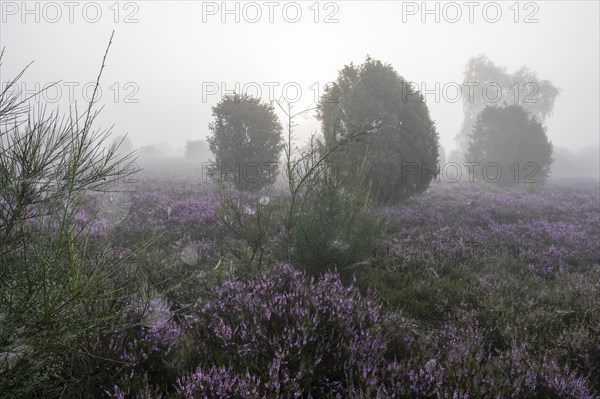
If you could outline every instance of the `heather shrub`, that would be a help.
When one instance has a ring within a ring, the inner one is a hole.
[[[352,392],[375,390],[379,371],[386,348],[384,335],[381,330],[379,306],[370,299],[362,296],[353,287],[344,287],[336,274],[326,274],[316,281],[286,265],[278,265],[264,272],[260,278],[248,281],[232,279],[215,289],[211,298],[197,302],[190,320],[193,354],[199,364],[195,372],[181,377],[177,389],[183,397],[274,397],[352,397]],[[239,393],[248,390],[252,393]]]
[[[451,320],[433,330],[421,329],[404,324],[403,328],[392,330],[390,338],[390,350],[395,351],[396,362],[387,363],[382,381],[388,392],[393,392],[392,397],[479,398],[586,398],[590,399],[594,397],[589,382],[566,362],[560,361],[547,350],[533,351],[529,347],[515,343],[507,350],[490,350],[488,329],[478,323],[474,312],[457,311],[453,313]],[[394,322],[407,322],[402,316],[396,315],[389,321]]]
[[[132,195],[132,204],[129,213],[120,225],[110,232],[114,249],[118,256],[126,256],[132,253],[132,248],[136,248],[135,256],[132,260],[136,266],[136,280],[158,291],[172,302],[181,304],[192,303],[212,287],[225,279],[223,266],[215,268],[219,263],[223,251],[220,244],[226,233],[222,225],[218,223],[219,203],[215,190],[210,184],[196,184],[185,177],[185,169],[180,177],[168,176],[169,182],[161,180],[142,171],[139,181],[135,186],[136,190]]]
[[[280,266],[269,275],[253,282],[228,281],[211,301],[200,303],[191,319],[197,368],[179,378],[175,387],[176,397],[231,398],[288,397],[409,398],[425,397],[444,398],[512,398],[594,398],[587,380],[566,362],[559,360],[547,350],[537,352],[526,346],[516,344],[507,350],[490,351],[488,330],[478,323],[474,312],[456,311],[438,329],[422,328],[398,312],[380,315],[372,326],[376,328],[376,334],[365,331],[356,335],[357,329],[334,328],[341,315],[331,314],[326,318],[308,310],[306,304],[299,306],[298,273],[286,266]],[[324,298],[322,288],[330,295],[317,309],[326,304],[339,303],[338,309],[352,309],[347,300],[340,301],[336,294],[341,290],[329,287],[332,282],[341,287],[335,276],[326,274],[322,284],[309,279],[299,285],[313,289],[316,298]],[[320,328],[308,320],[328,320],[323,325],[328,334],[319,334]],[[369,321],[365,315],[353,320]],[[347,339],[352,333],[361,339]],[[357,292],[351,287],[341,291]],[[290,321],[290,317],[297,318],[297,322]],[[264,299],[269,294],[274,300]]]
[[[478,301],[477,318],[488,331],[490,344],[493,349],[509,350],[516,342],[527,347],[531,353],[547,353],[562,363],[567,363],[581,375],[587,377],[592,388],[599,389],[599,370],[594,365],[599,357],[600,341],[597,335],[600,317],[599,286],[598,272],[590,271],[584,275],[569,273],[562,273],[550,280],[540,280],[526,273],[517,276],[498,271],[495,276],[481,279],[481,284],[476,287]]]
[[[186,341],[184,331],[175,315],[171,310],[171,306],[164,298],[156,297],[148,301],[140,308],[142,317],[139,324],[132,327],[125,333],[114,334],[111,342],[119,341],[112,346],[119,361],[113,368],[114,372],[111,379],[104,392],[106,396],[120,398],[160,398],[171,387],[176,383],[179,370],[186,368],[189,359],[186,355]]]

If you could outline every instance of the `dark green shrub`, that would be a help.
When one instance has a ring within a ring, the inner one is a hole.
[[[212,134],[207,139],[211,151],[215,157],[212,175],[217,182],[231,182],[240,190],[256,191],[272,183],[277,169],[277,165],[283,146],[282,127],[275,113],[272,105],[263,102],[259,99],[246,95],[225,96],[212,110],[214,120],[209,126]]]
[[[339,163],[340,169],[355,173],[360,169],[364,159],[367,159],[365,174],[366,181],[372,184],[372,194],[377,202],[397,202],[417,193],[424,191],[437,173],[438,147],[438,134],[421,93],[395,71],[392,66],[368,57],[363,64],[356,66],[352,64],[346,66],[340,71],[335,84],[327,87],[318,107],[318,116],[322,123],[322,129],[326,146],[332,148],[361,130],[370,129],[373,133],[359,140],[354,140],[333,156],[334,162]]]

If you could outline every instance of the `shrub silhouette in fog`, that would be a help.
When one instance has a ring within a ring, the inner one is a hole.
[[[394,202],[425,190],[435,175],[438,152],[438,134],[422,95],[416,90],[388,64],[368,57],[360,66],[347,65],[340,71],[336,83],[326,88],[318,107],[318,116],[322,123],[322,129],[327,146],[333,146],[354,132],[373,126],[378,126],[377,131],[361,140],[346,147],[345,152],[336,157],[336,161],[345,169],[350,171],[359,169],[366,154],[367,161],[366,180],[372,183],[372,191],[376,200],[380,202]],[[418,165],[434,172],[425,174],[417,173],[403,177],[403,167],[406,164]]]
[[[456,137],[461,152],[467,152],[470,138],[470,133],[479,113],[487,106],[496,104],[521,105],[526,111],[535,116],[540,122],[544,123],[546,117],[552,115],[555,100],[561,91],[548,80],[540,80],[534,72],[523,66],[511,74],[507,72],[505,67],[497,66],[483,54],[478,56],[470,58],[466,66],[463,85],[469,88],[463,96],[463,106],[464,118],[460,133]]]
[[[482,165],[482,173],[475,172],[476,176],[483,176],[486,181],[495,182],[503,186],[511,186],[518,183],[536,184],[545,182],[550,172],[551,159],[553,147],[552,143],[548,140],[545,129],[535,116],[531,117],[520,105],[512,105],[507,107],[487,107],[479,114],[471,136],[471,143],[466,157],[469,162],[474,162],[474,172],[477,166]],[[494,164],[494,170],[486,173],[485,166]]]
[[[210,155],[210,150],[207,142],[203,140],[187,140],[185,148],[185,158],[193,160],[207,160]]]
[[[235,95],[225,96],[222,101],[212,108],[214,121],[208,126],[212,134],[207,137],[210,148],[215,157],[213,178],[219,181],[232,181],[238,189],[255,191],[274,181],[274,168],[279,159],[283,146],[282,127],[272,106],[248,95]]]

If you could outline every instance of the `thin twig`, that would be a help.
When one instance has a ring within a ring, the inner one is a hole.
[[[86,130],[89,126],[91,115],[91,110],[96,97],[97,92],[102,74],[105,67],[105,63],[114,35],[115,31],[113,30],[108,43],[105,53],[103,57],[102,63],[96,82],[94,89],[93,94],[89,102],[86,120],[82,129]]]

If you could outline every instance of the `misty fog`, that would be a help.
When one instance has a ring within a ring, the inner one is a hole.
[[[287,399],[544,398],[599,399],[600,393],[600,1],[22,1],[0,0],[0,398],[136,398]]]
[[[292,99],[299,109],[314,105],[328,83],[332,82],[343,65],[362,62],[367,54],[390,64],[407,80],[413,81],[423,93],[440,136],[440,142],[448,152],[457,147],[455,139],[461,128],[463,100],[469,92],[455,93],[455,86],[463,83],[466,62],[472,57],[484,54],[497,65],[513,72],[524,66],[561,89],[552,114],[547,120],[548,135],[553,144],[575,153],[588,147],[597,149],[600,131],[598,89],[599,82],[598,3],[593,1],[559,2],[548,1],[522,5],[517,9],[501,2],[499,18],[495,6],[433,3],[428,8],[419,2],[384,2],[356,2],[324,3],[317,7],[306,4],[299,7],[300,17],[296,16],[296,8],[273,5],[234,3],[229,7],[219,2],[176,2],[167,6],[160,2],[124,3],[117,7],[99,2],[99,7],[79,5],[54,7],[32,2],[28,9],[17,3],[3,2],[3,18],[0,30],[0,44],[7,49],[0,73],[4,82],[31,61],[36,60],[21,81],[21,89],[31,92],[52,82],[61,81],[57,89],[48,92],[46,97],[64,109],[87,98],[103,48],[111,31],[115,28],[116,34],[101,85],[103,110],[100,121],[103,126],[114,124],[118,134],[127,133],[136,147],[156,145],[168,156],[183,156],[186,140],[205,139],[211,109],[225,94],[244,91],[269,101],[284,98]],[[297,129],[304,138],[320,127],[315,118],[307,118]]]

